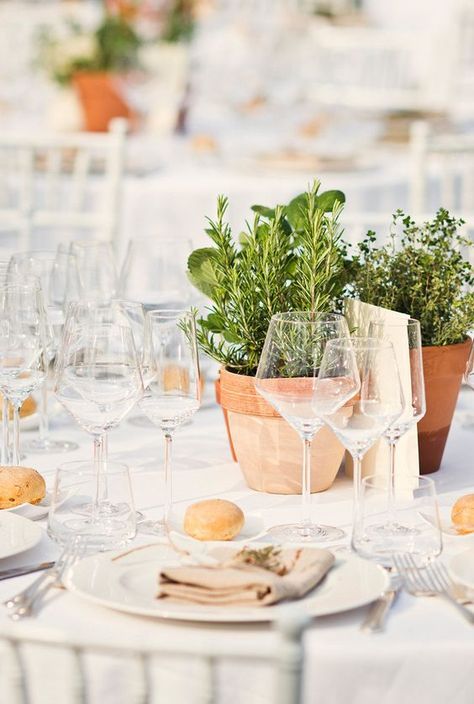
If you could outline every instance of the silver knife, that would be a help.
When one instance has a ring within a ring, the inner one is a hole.
[[[371,632],[379,632],[383,630],[386,618],[386,617],[400,590],[401,586],[401,581],[393,580],[389,589],[384,592],[379,599],[376,600],[370,609],[368,615],[361,625],[361,630],[367,630]]]
[[[52,561],[50,562],[46,562],[30,565],[2,570],[0,570],[0,581],[44,570],[48,569],[54,566],[56,562]]]

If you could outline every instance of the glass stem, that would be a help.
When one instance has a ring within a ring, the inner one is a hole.
[[[2,439],[1,462],[2,466],[6,466],[10,463],[9,442],[9,401],[4,395],[2,398]]]
[[[311,523],[311,442],[312,438],[305,437],[303,440],[303,457],[302,480],[302,521],[301,519],[302,536],[305,537],[309,535],[308,530]]]
[[[40,400],[39,398],[40,410],[39,433],[40,441],[46,441],[48,437],[49,433],[48,403],[48,390],[47,379],[46,377],[41,387]]]
[[[163,521],[166,528],[168,527],[172,504],[172,488],[171,465],[172,441],[172,434],[169,430],[164,432],[164,461],[165,483],[165,493],[164,510]]]
[[[93,508],[92,513],[92,521],[96,518],[99,512],[101,497],[101,487],[104,471],[104,434],[94,435],[94,466],[96,477],[96,484]]]
[[[358,455],[352,454],[353,464],[353,535],[354,535],[358,521],[360,506],[361,483],[362,479],[362,458]]]
[[[388,485],[388,499],[387,512],[390,524],[394,525],[396,522],[395,507],[395,503],[394,499],[395,495],[395,462],[396,440],[390,438],[389,443],[390,459]]]
[[[20,410],[21,404],[19,405],[13,405],[13,438],[12,461],[12,466],[20,466]]]

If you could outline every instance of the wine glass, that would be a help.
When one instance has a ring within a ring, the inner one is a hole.
[[[347,322],[342,315],[307,311],[277,314],[271,318],[255,379],[256,389],[299,434],[303,442],[302,491],[301,520],[298,524],[281,525],[270,528],[269,533],[280,541],[295,542],[314,539],[324,541],[336,539],[344,535],[343,531],[337,528],[312,523],[310,512],[310,462],[311,442],[324,423],[322,416],[333,413],[357,392],[359,383],[356,365],[347,360],[346,378],[335,379],[320,377],[321,365],[326,344],[330,339],[349,337]]]
[[[426,411],[422,350],[421,328],[419,321],[411,318],[397,322],[371,321],[369,328],[369,335],[379,338],[385,338],[393,343],[401,380],[404,400],[402,412],[396,420],[385,431],[384,436],[389,445],[390,453],[389,485],[388,496],[388,515],[392,515],[392,520],[380,528],[387,533],[406,530],[403,526],[398,526],[395,517],[393,502],[395,474],[396,447],[399,440],[422,419]]]
[[[320,372],[320,376],[345,383],[351,364],[355,362],[360,380],[360,390],[346,405],[332,413],[323,415],[323,419],[352,456],[354,465],[354,507],[353,511],[354,523],[360,501],[361,463],[366,452],[387,430],[401,414],[403,409],[403,396],[397,363],[393,347],[390,342],[373,338],[356,338],[327,341]]]
[[[70,248],[70,254],[74,255],[77,272],[78,296],[80,301],[88,301],[100,303],[110,302],[117,294],[118,288],[118,276],[115,258],[111,244],[107,242],[91,240],[72,241]]]
[[[178,309],[184,309],[188,307],[196,295],[186,275],[187,259],[192,250],[192,243],[190,239],[180,240],[167,238],[161,239],[144,238],[129,241],[120,276],[119,290],[121,298],[141,302],[147,311],[159,308]]]
[[[0,291],[0,389],[3,395],[13,405],[13,440],[12,463],[15,466],[20,464],[20,409],[23,402],[44,382],[47,369],[47,349],[48,341],[46,315],[39,284],[26,277],[26,284],[14,283],[5,285]]]
[[[49,367],[56,356],[64,320],[64,306],[55,299],[56,288],[54,286],[57,267],[57,253],[53,251],[32,251],[13,254],[10,260],[8,278],[12,279],[25,276],[34,276],[39,280],[44,301],[46,306],[51,333],[48,337],[49,343],[47,350],[48,354],[47,362]],[[48,410],[48,373],[41,389],[39,400],[40,421],[39,426],[39,438],[32,439],[25,446],[27,450],[39,453],[51,453],[72,451],[78,448],[77,443],[71,441],[53,440],[50,436]]]
[[[468,361],[466,367],[463,379],[465,384],[469,386],[470,388],[474,389],[474,344],[472,344],[470,353]]]
[[[163,432],[164,442],[165,496],[163,520],[148,526],[154,534],[162,535],[167,533],[172,505],[171,453],[173,436],[177,428],[192,418],[200,404],[200,378],[194,315],[188,311],[167,309],[150,311],[146,314],[143,357],[143,376],[146,388],[143,398],[138,403],[145,415]]]
[[[8,465],[10,460],[9,454],[9,403],[8,398],[4,395],[2,395],[2,429],[1,452],[1,462],[2,466]],[[9,259],[0,260],[0,286],[2,287],[5,285],[8,273]]]
[[[73,313],[79,304],[72,304],[64,328],[63,341],[59,354],[56,369],[55,391],[58,399],[81,427],[94,437],[94,464],[97,481],[96,499],[89,509],[98,531],[102,530],[102,522],[121,509],[109,504],[107,498],[107,459],[104,452],[104,440],[108,431],[117,426],[142,395],[143,386],[140,368],[130,327],[101,321],[99,312],[95,319],[92,311],[89,317]]]

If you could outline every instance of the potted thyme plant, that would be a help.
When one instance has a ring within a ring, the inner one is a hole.
[[[221,364],[220,377],[216,385],[217,398],[223,408],[233,457],[238,461],[249,486],[257,490],[279,493],[299,493],[301,489],[301,450],[298,435],[255,390],[254,377],[271,316],[278,312],[302,310],[331,311],[344,288],[344,251],[339,220],[345,197],[340,191],[320,192],[320,185],[317,180],[311,188],[286,205],[273,208],[255,205],[253,221],[236,241],[225,219],[227,198],[218,197],[216,220],[209,220],[208,234],[213,246],[195,250],[188,259],[189,280],[211,301],[208,313],[197,320],[198,343],[204,352]],[[311,491],[322,491],[333,483],[345,451],[330,430],[324,427],[313,444]]]
[[[420,468],[422,474],[437,471],[440,466],[471,344],[468,334],[474,323],[474,294],[471,289],[474,282],[474,269],[462,253],[473,244],[460,233],[464,222],[452,216],[442,207],[431,221],[418,224],[409,216],[400,211],[394,213],[391,239],[385,246],[377,246],[375,232],[370,232],[358,246],[357,253],[347,261],[349,294],[363,302],[409,314],[421,322],[423,357],[427,408],[426,415],[418,425]]]

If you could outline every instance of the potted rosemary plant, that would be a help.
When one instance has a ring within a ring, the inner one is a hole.
[[[320,184],[316,181],[308,191],[298,196],[285,206],[271,208],[255,205],[253,221],[236,241],[225,219],[227,198],[218,197],[216,220],[209,220],[208,234],[213,246],[195,250],[188,259],[188,274],[191,282],[212,301],[207,314],[197,320],[198,343],[204,352],[221,364],[220,377],[216,385],[217,397],[223,409],[233,456],[239,463],[249,486],[257,490],[279,493],[301,493],[301,450],[298,435],[255,390],[254,378],[271,316],[277,312],[304,310],[331,311],[344,286],[344,254],[339,219],[345,196],[339,191],[320,192]],[[330,430],[325,428],[319,433],[313,445],[311,491],[322,491],[334,482],[344,450]]]
[[[471,290],[474,280],[474,269],[462,253],[473,244],[460,233],[464,221],[453,217],[444,209],[440,209],[431,221],[419,224],[399,210],[394,214],[391,238],[385,246],[377,246],[375,233],[370,231],[359,245],[356,255],[348,260],[349,294],[364,302],[408,314],[420,321],[421,326],[427,410],[425,416],[418,425],[420,468],[422,474],[437,471],[440,466],[471,344],[468,334],[474,323],[474,294]]]

